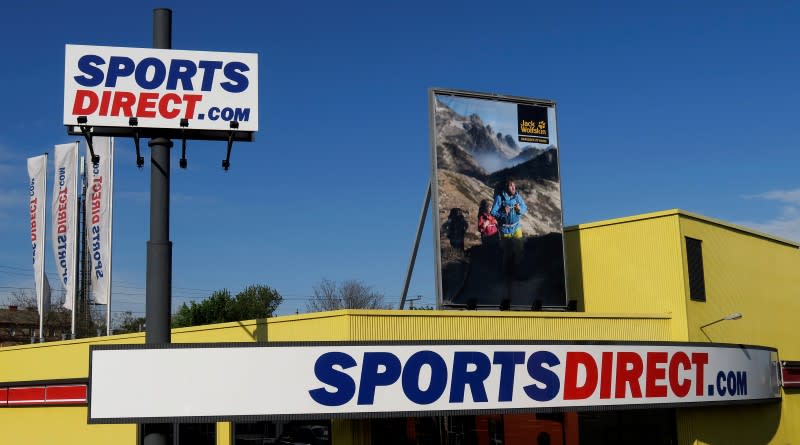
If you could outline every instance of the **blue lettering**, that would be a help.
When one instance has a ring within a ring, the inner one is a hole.
[[[245,64],[241,62],[232,62],[225,65],[223,72],[229,81],[230,82],[222,82],[221,87],[226,91],[233,93],[239,93],[247,89],[249,82],[248,78],[241,73],[249,71],[249,67]]]
[[[464,399],[465,387],[469,385],[473,400],[476,402],[488,402],[484,382],[488,377],[491,371],[491,364],[489,359],[485,354],[478,352],[455,352],[452,375],[449,401],[452,403],[463,403]],[[470,364],[476,366],[473,371],[466,370]]]
[[[228,121],[232,120],[233,116],[234,113],[232,108],[227,107],[222,109],[222,118],[224,121]]]
[[[101,57],[97,55],[88,54],[81,57],[78,61],[78,69],[85,75],[74,76],[74,80],[80,85],[84,87],[94,87],[99,85],[103,82],[104,72],[96,65],[102,65],[106,63]]]
[[[249,121],[250,113],[250,108],[235,108],[234,111],[234,115],[233,120],[237,121],[238,122],[245,122]]]
[[[401,364],[398,358],[393,354],[386,352],[366,352],[364,355],[358,397],[358,405],[368,405],[374,403],[375,390],[377,386],[388,386],[395,382],[399,379],[401,372]],[[379,371],[383,368],[383,372]]]
[[[109,60],[109,64],[107,76],[105,84],[106,87],[115,87],[119,77],[127,77],[134,73],[135,65],[134,61],[128,57],[116,56],[112,56]]]
[[[166,86],[166,90],[175,90],[177,86],[178,81],[180,81],[182,90],[187,91],[193,91],[192,78],[197,73],[197,67],[191,60],[179,59],[173,59],[170,65],[169,74]]]
[[[560,382],[555,372],[543,366],[553,367],[561,363],[553,353],[546,351],[538,351],[530,355],[527,364],[527,370],[530,377],[545,386],[541,388],[536,384],[527,385],[523,388],[526,394],[532,399],[540,402],[549,401],[555,398],[560,389]]]
[[[736,376],[734,372],[733,371],[729,371],[727,375],[727,386],[728,392],[730,396],[736,395],[737,384],[736,383]]]
[[[498,351],[494,353],[493,364],[498,364],[501,366],[500,373],[499,390],[498,401],[511,401],[513,397],[513,388],[515,373],[515,367],[519,364],[523,364],[525,360],[525,356],[524,352],[514,352]]]
[[[313,400],[320,404],[327,406],[340,406],[351,400],[355,393],[356,386],[352,378],[344,372],[332,368],[338,365],[343,369],[347,369],[356,366],[356,361],[347,354],[339,352],[328,352],[319,357],[316,362],[314,370],[316,378],[322,383],[335,387],[336,391],[330,392],[326,388],[322,387],[310,390],[309,393]]]
[[[721,383],[725,381],[725,375],[724,371],[719,371],[717,375],[716,381],[716,385],[717,391],[721,397],[726,395],[726,386]]]
[[[135,78],[137,85],[144,89],[150,90],[158,88],[163,83],[166,76],[166,67],[162,61],[153,57],[148,57],[141,61],[136,68],[135,73]],[[152,79],[148,80],[148,73],[152,67]]]
[[[215,71],[221,69],[223,65],[221,61],[199,61],[199,68],[203,70],[203,75],[201,87],[201,91],[210,91],[212,88]]]
[[[213,108],[210,108],[207,114],[208,118],[213,121],[216,121],[220,116],[220,109],[216,107],[211,107]]]
[[[747,395],[747,376],[746,378],[747,373],[742,371],[736,373],[737,386],[737,394],[743,395]]]
[[[418,351],[410,357],[406,363],[402,373],[402,385],[404,393],[408,399],[417,404],[426,405],[434,402],[442,396],[447,384],[447,366],[444,360],[437,354],[431,351]],[[430,383],[427,389],[423,390],[419,387],[419,380],[421,369],[425,364],[431,368],[431,376]]]

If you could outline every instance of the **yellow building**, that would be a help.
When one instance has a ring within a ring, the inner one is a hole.
[[[347,310],[255,320],[172,330],[172,343],[311,342],[420,342],[481,341],[506,342],[535,341],[583,344],[594,342],[653,342],[666,345],[711,344],[746,344],[776,349],[779,360],[786,363],[785,375],[796,375],[800,346],[792,325],[800,310],[800,254],[797,243],[691,213],[673,210],[565,228],[568,293],[577,303],[577,311],[549,312],[487,311],[385,311]],[[293,443],[507,443],[541,443],[584,444],[670,443],[689,444],[784,444],[800,442],[800,390],[785,384],[779,397],[768,403],[631,406],[619,410],[573,409],[534,413],[498,410],[459,416],[415,417],[327,419],[270,422],[253,419],[181,424],[174,439],[180,443],[252,444],[273,443],[293,426]],[[137,444],[143,433],[133,424],[87,424],[86,386],[89,376],[89,345],[145,343],[141,333],[0,348],[0,444]]]

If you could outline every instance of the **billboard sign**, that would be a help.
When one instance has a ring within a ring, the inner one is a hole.
[[[231,121],[236,121],[240,132],[254,132],[258,130],[258,55],[254,53],[237,53],[75,45],[66,45],[64,88],[64,126],[76,126],[80,116],[88,118],[86,124],[95,127],[129,128],[129,118],[136,117],[138,128],[181,130],[181,120],[186,120],[188,130],[229,131]]]
[[[146,345],[91,346],[89,410],[89,423],[125,423],[187,419],[286,418],[346,418],[424,414],[510,413],[582,408],[677,406],[771,401],[780,398],[777,353],[774,349],[754,346],[675,343],[594,344],[472,343],[455,344],[303,344],[263,345],[247,344],[167,345],[153,348]]]
[[[550,101],[436,89],[430,91],[431,140],[434,190],[436,265],[439,307],[486,307],[528,310],[544,307],[564,307],[567,303],[564,266],[563,221],[555,104]]]

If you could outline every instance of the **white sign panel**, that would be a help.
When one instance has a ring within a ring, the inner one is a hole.
[[[64,89],[64,125],[77,125],[79,116],[86,116],[88,125],[106,127],[129,127],[129,117],[138,118],[138,127],[180,129],[180,120],[187,119],[189,130],[229,130],[231,120],[239,123],[238,131],[255,132],[258,128],[258,55],[254,53],[236,53],[95,46],[66,45]]]
[[[680,344],[608,344],[604,345],[548,344],[444,344],[440,345],[199,346],[152,349],[134,346],[129,349],[93,348],[91,353],[89,418],[91,423],[124,423],[142,419],[173,419],[198,417],[228,419],[240,416],[289,417],[358,417],[362,415],[438,412],[454,413],[487,410],[501,412],[598,406],[697,404],[771,400],[779,397],[775,350],[757,347],[734,347]]]

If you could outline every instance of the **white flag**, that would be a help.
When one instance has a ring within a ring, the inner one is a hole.
[[[29,203],[33,269],[38,312],[42,315],[46,314],[50,308],[50,290],[44,270],[44,261],[46,206],[46,188],[47,154],[28,158],[27,164],[29,179]]]
[[[93,300],[99,304],[109,304],[111,289],[112,223],[113,165],[113,139],[106,137],[93,137],[93,147],[95,154],[99,156],[99,162],[95,164],[91,162],[91,156],[86,155],[86,185],[85,215],[87,235],[87,247],[91,262],[90,272],[92,293]]]
[[[77,215],[77,198],[78,194],[77,173],[78,142],[74,143],[55,145],[55,167],[52,206],[52,248],[54,253],[57,273],[59,280],[66,290],[66,296],[64,305],[66,309],[73,310],[77,283],[76,277]]]

